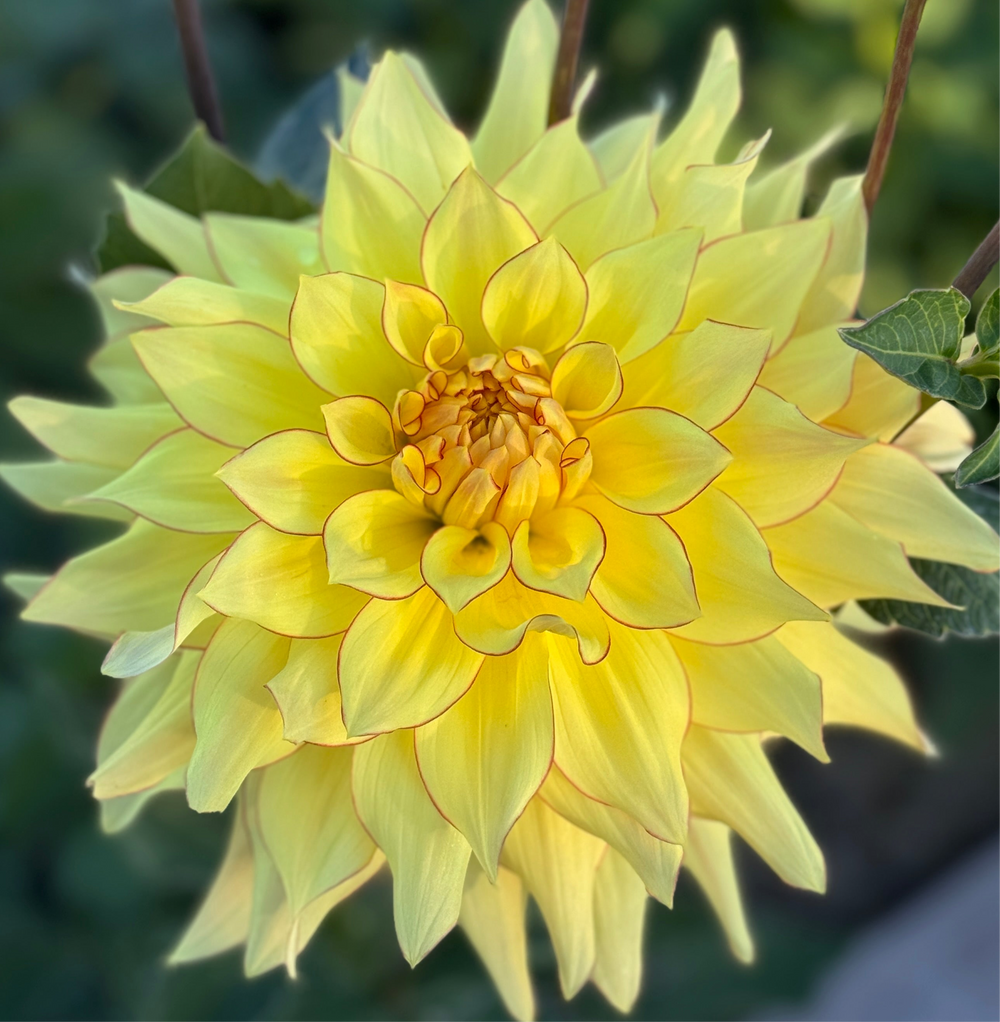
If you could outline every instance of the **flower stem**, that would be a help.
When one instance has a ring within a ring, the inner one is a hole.
[[[998,221],[970,258],[954,280],[953,286],[970,300],[1000,258],[1000,221]]]
[[[892,66],[883,104],[862,186],[862,191],[867,211],[870,215],[880,190],[893,140],[911,65],[918,27],[927,0],[906,0],[901,20]]]
[[[174,0],[174,10],[183,52],[188,89],[196,115],[206,126],[211,136],[218,142],[225,142],[225,135],[221,110],[209,60],[198,0]]]
[[[553,78],[549,114],[549,125],[554,124],[567,118],[571,114],[572,96],[576,78],[578,59],[582,41],[589,0],[566,0],[556,64]]]

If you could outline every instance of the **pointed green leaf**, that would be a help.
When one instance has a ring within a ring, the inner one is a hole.
[[[986,482],[1000,477],[1000,427],[996,427],[988,439],[974,449],[960,465],[955,475],[955,483],[957,487],[965,487],[972,484]]]
[[[1000,289],[995,289],[986,301],[979,314],[976,325],[976,335],[980,350],[988,355],[995,355],[1000,349]]]
[[[979,408],[985,403],[986,392],[981,379],[963,373],[956,364],[962,344],[965,318],[970,308],[969,300],[954,288],[944,290],[915,290],[906,298],[877,314],[862,326],[841,328],[838,332],[846,343],[870,356],[889,372],[933,397],[944,398],[971,408]]]

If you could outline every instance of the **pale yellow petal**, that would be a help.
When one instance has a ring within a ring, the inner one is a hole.
[[[364,825],[388,859],[393,877],[393,909],[399,946],[410,965],[416,965],[452,928],[458,919],[471,849],[458,831],[440,815],[425,791],[415,760],[412,731],[400,731],[379,737],[355,749],[353,786],[356,809]]]
[[[320,231],[323,259],[328,270],[349,272],[381,280],[387,278],[418,284],[422,280],[419,264],[420,240],[426,224],[426,216],[412,195],[393,177],[347,154],[332,142]]]
[[[561,349],[580,329],[587,306],[587,285],[578,268],[564,248],[552,237],[526,249],[503,264],[489,279],[482,297],[482,320],[489,335],[501,351],[518,346],[524,346],[544,353]]]
[[[553,719],[548,677],[548,659],[545,641],[542,636],[529,636],[520,649],[508,656],[487,658],[470,690],[442,715],[415,731],[415,748],[421,775],[438,810],[463,834],[491,880],[496,880],[501,849],[509,831],[543,781],[551,763],[553,751]]]
[[[638,996],[642,977],[643,930],[647,893],[642,881],[624,858],[612,848],[607,848],[597,870],[594,891],[595,938],[595,959],[592,977],[595,984],[619,1012],[626,1014],[630,1012]]]
[[[344,718],[349,734],[355,736],[420,725],[442,713],[469,689],[482,663],[483,656],[462,643],[454,634],[452,614],[431,590],[425,587],[406,599],[393,601],[373,600],[356,617],[344,640],[340,655],[340,681]]]
[[[109,483],[118,477],[120,469],[79,462],[73,462],[54,459],[49,461],[0,464],[0,479],[23,497],[45,510],[125,521],[131,521],[134,515],[124,507],[98,502],[83,501],[79,499]]]
[[[770,335],[767,331],[747,328],[707,320],[692,331],[671,336],[623,367],[624,387],[622,407],[649,406],[665,407],[688,418],[706,430],[714,429],[734,413],[744,401],[758,378],[770,344]]]
[[[955,406],[946,401],[938,401],[898,436],[894,444],[917,457],[929,468],[936,473],[953,472],[971,452],[976,440],[975,431],[966,416]]]
[[[647,144],[651,120],[655,118],[657,126],[661,111],[657,110],[652,113],[642,113],[614,122],[606,129],[587,143],[599,167],[603,179],[607,182],[612,181],[622,174],[634,158],[637,152]]]
[[[803,416],[795,407],[762,387],[755,387],[739,410],[712,433],[733,454],[733,460],[715,485],[739,503],[759,527],[766,527],[788,521],[805,512],[825,497],[834,485],[848,456],[868,442],[846,437],[820,427]]]
[[[283,667],[290,642],[249,622],[229,619],[221,625],[202,657],[194,687],[192,710],[197,739],[188,770],[187,791],[189,805],[198,812],[222,811],[227,806],[250,771],[293,751],[294,746],[283,740],[281,717],[271,695],[263,686]]]
[[[488,182],[495,183],[505,171],[531,147],[546,129],[553,72],[559,35],[557,23],[545,0],[530,0],[520,8],[508,33],[501,64],[486,113],[471,146],[477,167]]]
[[[726,733],[692,725],[684,742],[683,759],[694,814],[722,821],[738,832],[761,856],[781,878],[791,885],[822,893],[826,883],[824,862],[820,850],[777,779],[757,736]]]
[[[702,617],[678,629],[677,635],[694,640],[719,644],[750,641],[764,636],[788,620],[827,620],[827,614],[782,581],[774,571],[766,543],[750,520],[734,501],[715,487],[709,487],[703,494],[679,511],[669,516],[668,521],[683,541],[692,569]]]
[[[586,420],[600,417],[610,411],[622,394],[622,372],[615,349],[611,345],[596,341],[585,341],[570,348],[561,356],[553,367],[551,381],[552,395],[572,420]]]
[[[89,371],[104,387],[117,403],[139,405],[157,404],[163,402],[163,394],[144,368],[133,347],[129,336],[125,335],[111,341],[98,349],[88,362]]]
[[[734,732],[773,732],[788,737],[822,762],[828,761],[822,737],[823,709],[820,679],[791,654],[772,636],[751,643],[717,646],[691,642],[672,637],[671,642],[685,670],[690,685],[693,722],[705,727]]]
[[[253,621],[267,629],[291,637],[321,637],[344,631],[368,598],[347,586],[330,584],[323,542],[319,536],[293,536],[278,532],[259,522],[242,533],[222,558],[208,583],[199,594],[204,602],[222,615]]]
[[[109,341],[148,325],[144,317],[121,309],[119,302],[137,302],[147,297],[171,279],[174,275],[168,270],[156,267],[134,266],[121,266],[89,282],[87,286],[96,303],[105,337]]]
[[[437,530],[427,541],[420,558],[420,572],[428,585],[455,614],[474,599],[497,584],[507,572],[511,559],[511,545],[506,531],[495,522],[489,522],[479,530],[468,529],[460,526],[445,526]]]
[[[392,418],[386,407],[374,398],[363,396],[348,396],[325,405],[321,409],[325,421],[327,434],[336,453],[349,464],[361,466],[373,466],[388,461],[396,452],[396,446]]]
[[[263,328],[243,323],[197,327],[167,327],[145,330],[131,337],[142,363],[184,420],[213,440],[239,447],[247,446],[269,434],[287,428],[323,428],[319,407],[329,397],[304,375],[290,350],[287,339]]]
[[[825,419],[824,425],[856,435],[874,437],[884,442],[893,440],[901,429],[916,418],[920,410],[921,395],[918,390],[883,370],[873,359],[863,353],[857,353],[854,361],[850,395],[847,403]]]
[[[168,435],[156,443],[126,472],[89,494],[89,499],[113,502],[159,525],[190,532],[237,532],[253,523],[254,517],[226,488],[214,474],[233,454],[232,448],[220,444],[187,427]]]
[[[331,511],[349,497],[360,491],[387,487],[392,484],[385,470],[348,464],[334,451],[326,435],[306,430],[286,430],[268,436],[226,462],[217,474],[222,481],[253,514],[277,530],[297,534],[320,535]]]
[[[512,568],[519,581],[529,588],[581,602],[585,599],[594,574],[605,555],[605,537],[603,529],[595,517],[580,507],[559,507],[546,514],[524,521],[518,526],[512,541]]]
[[[497,195],[471,167],[461,174],[429,221],[421,249],[421,263],[427,284],[444,302],[455,322],[463,330],[470,352],[475,355],[494,350],[481,316],[481,299],[488,280],[500,266],[538,240],[527,221],[514,205]]]
[[[348,150],[361,160],[393,176],[413,195],[426,213],[434,209],[457,176],[472,162],[472,155],[466,139],[427,97],[411,71],[398,55],[389,51],[373,69],[345,136]]]
[[[535,1005],[528,965],[525,926],[526,893],[519,877],[509,870],[500,868],[495,882],[491,882],[475,860],[470,859],[459,917],[459,922],[487,969],[510,1014],[520,1022],[532,1022],[535,1016]]]
[[[447,311],[441,301],[433,292],[413,284],[402,283],[391,279],[385,281],[385,296],[381,316],[382,328],[389,343],[398,354],[415,366],[423,367],[425,350],[435,328],[447,323]]]
[[[664,514],[679,508],[698,494],[727,467],[731,457],[724,445],[687,419],[663,408],[632,408],[612,414],[588,429],[585,435],[590,442],[593,461],[591,481],[605,496],[626,509],[645,514]]]
[[[683,844],[687,820],[688,800],[681,768],[681,743],[689,720],[689,697],[683,669],[665,636],[657,631],[636,631],[612,622],[610,655],[598,665],[581,665],[572,646],[562,638],[550,638],[550,670],[556,726],[555,760],[566,777],[590,797],[625,811],[658,839]]]
[[[390,600],[412,596],[424,583],[420,569],[421,555],[425,545],[440,524],[421,507],[416,506],[394,490],[381,489],[359,493],[340,504],[327,520],[323,534],[330,582],[352,587],[370,595]]]
[[[908,555],[964,565],[978,571],[997,571],[1000,555],[1000,541],[988,523],[954,496],[937,476],[906,451],[884,444],[875,444],[853,455],[847,462],[839,482],[831,495],[833,503],[874,530],[901,543]]]

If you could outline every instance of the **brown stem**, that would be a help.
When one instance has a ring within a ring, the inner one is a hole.
[[[970,258],[954,280],[952,285],[970,300],[1000,259],[1000,221],[998,221]]]
[[[198,0],[174,0],[174,8],[184,59],[187,85],[196,116],[204,122],[211,136],[219,142],[224,142],[225,135],[221,110],[208,56]]]
[[[906,0],[901,20],[892,66],[883,104],[862,186],[862,191],[867,211],[870,215],[880,190],[893,140],[911,65],[918,27],[927,0]]]
[[[566,0],[557,59],[553,77],[548,124],[554,124],[567,118],[571,114],[572,97],[577,71],[577,66],[583,35],[589,0]]]

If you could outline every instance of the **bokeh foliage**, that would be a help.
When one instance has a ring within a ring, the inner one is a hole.
[[[300,963],[303,978],[295,984],[276,974],[245,984],[236,956],[168,973],[161,963],[219,859],[225,820],[193,817],[177,796],[164,796],[125,836],[103,837],[82,781],[92,767],[94,738],[115,684],[99,676],[100,645],[50,629],[16,624],[16,601],[4,595],[0,646],[0,1018],[503,1018],[502,1009],[463,938],[455,933],[412,975],[395,946],[388,885],[378,884],[334,913]],[[646,985],[637,1018],[735,1018],[805,996],[818,973],[859,927],[921,884],[997,826],[996,644],[896,637],[888,650],[911,678],[923,719],[944,756],[931,764],[870,737],[846,733],[830,738],[834,765],[823,767],[792,747],[780,750],[777,766],[829,856],[831,894],[824,900],[785,889],[744,853],[761,961],[752,971],[733,964],[697,892],[682,884],[675,912],[650,908]],[[91,269],[89,252],[112,200],[111,175],[142,181],[187,133],[192,119],[167,0],[5,0],[0,10],[0,313],[2,397],[24,392],[72,400],[102,400],[83,363],[97,344],[97,319],[75,278]],[[900,0],[594,0],[583,62],[603,71],[587,120],[592,129],[648,105],[660,92],[681,105],[689,94],[712,27],[732,23],[743,45],[747,100],[731,145],[775,127],[767,157],[776,161],[812,143],[836,122],[853,133],[817,167],[810,204],[833,175],[862,169],[891,56]],[[990,0],[930,0],[888,176],[873,221],[871,269],[861,308],[870,315],[918,287],[945,287],[997,217],[997,6]],[[206,20],[233,149],[249,161],[288,102],[365,40],[373,53],[390,44],[422,53],[459,122],[471,126],[482,107],[512,0],[205,0]],[[108,524],[42,514],[5,491],[0,496],[2,566],[46,571],[107,534]],[[604,1018],[609,1009],[590,991],[565,1006],[557,994],[551,952],[536,919],[532,932],[542,1018]],[[38,456],[35,446],[5,414],[0,422],[3,458]],[[975,423],[985,437],[995,421],[988,410]],[[979,298],[997,285],[995,270]]]

